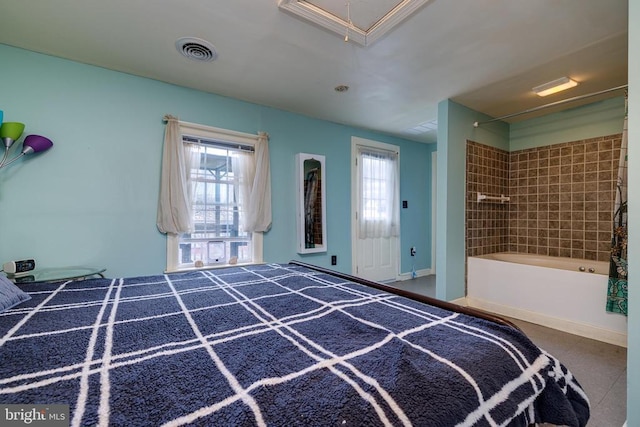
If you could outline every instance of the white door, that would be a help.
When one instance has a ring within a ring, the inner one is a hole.
[[[398,275],[399,255],[398,247],[400,226],[399,221],[399,147],[374,141],[353,137],[352,142],[352,257],[353,263],[352,270],[354,275],[374,281],[385,282],[397,280]]]

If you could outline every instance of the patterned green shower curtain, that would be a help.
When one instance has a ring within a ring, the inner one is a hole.
[[[608,284],[608,291],[606,307],[607,311],[627,315],[628,304],[627,247],[627,133],[627,118],[625,115],[623,130],[616,193],[613,227],[611,257]]]

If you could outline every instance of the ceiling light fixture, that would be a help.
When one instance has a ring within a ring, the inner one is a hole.
[[[337,92],[345,92],[349,90],[349,86],[345,85],[339,85],[334,88],[334,90]]]
[[[415,135],[431,132],[437,131],[438,126],[437,125],[437,119],[433,119],[433,120],[422,123],[406,130],[405,129],[405,133]]]
[[[579,83],[567,77],[563,77],[558,79],[557,79],[535,87],[532,89],[538,96],[542,97],[557,93],[564,90],[577,86]]]

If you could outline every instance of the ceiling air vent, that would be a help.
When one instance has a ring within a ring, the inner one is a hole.
[[[215,60],[217,56],[217,52],[212,44],[202,39],[191,37],[184,37],[176,40],[176,49],[184,56],[195,61],[208,62]]]

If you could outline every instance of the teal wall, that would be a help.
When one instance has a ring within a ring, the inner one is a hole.
[[[627,405],[628,427],[640,426],[640,367],[640,287],[640,255],[640,235],[638,226],[640,222],[640,0],[629,0],[629,68],[628,72],[629,80],[628,140],[629,144],[628,153],[628,209],[629,235],[629,301],[627,371]]]
[[[286,262],[291,259],[299,259],[325,266],[330,266],[330,255],[337,255],[339,271],[351,271],[350,192],[350,167],[351,137],[356,136],[401,146],[401,199],[409,201],[409,209],[401,209],[401,272],[409,273],[413,264],[408,249],[415,244],[419,249],[415,262],[416,269],[431,269],[431,153],[435,147],[220,96],[6,46],[0,44],[0,56],[6,66],[0,68],[0,90],[5,121],[26,122],[25,134],[41,134],[53,139],[53,150],[20,161],[0,172],[0,262],[34,257],[39,266],[97,265],[106,267],[108,277],[161,273],[166,264],[166,239],[155,227],[164,126],[161,119],[166,113],[178,116],[181,120],[250,133],[265,131],[270,134],[272,181],[273,226],[264,239],[264,257],[267,262]],[[296,255],[295,226],[294,155],[300,152],[326,155],[328,252],[303,256]]]
[[[452,300],[465,297],[465,180],[466,158],[466,141],[469,140],[507,150],[509,142],[509,126],[499,121],[475,128],[473,122],[487,120],[491,118],[448,100],[439,103],[438,108],[437,177],[437,199],[436,216],[437,220],[436,243],[436,295],[439,299]]]
[[[532,148],[560,143],[622,133],[622,123],[621,119],[624,115],[625,104],[624,95],[616,97],[533,119],[517,122],[510,125],[510,137],[509,150],[513,151]]]

